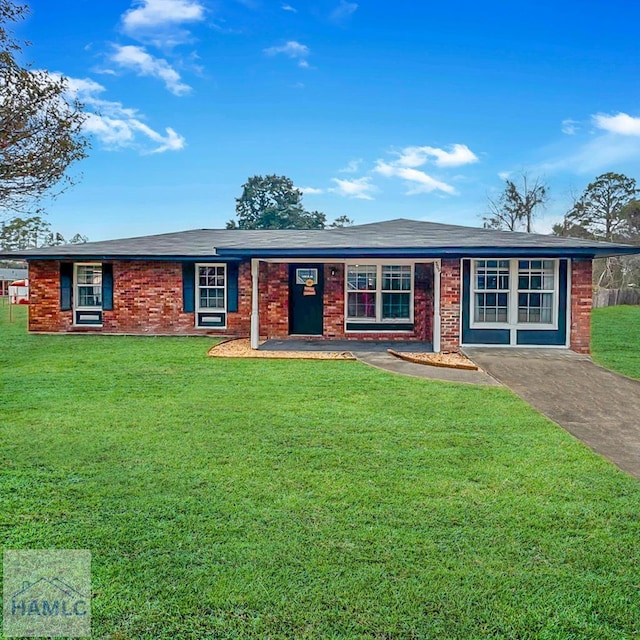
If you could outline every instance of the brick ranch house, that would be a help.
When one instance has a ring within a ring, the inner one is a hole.
[[[28,260],[30,284],[29,330],[33,332],[90,332],[136,334],[202,334],[250,337],[255,349],[260,339],[308,336],[337,339],[424,341],[436,351],[454,351],[464,345],[535,346],[569,347],[579,352],[589,352],[593,257],[638,253],[638,248],[586,240],[490,230],[401,219],[344,228],[319,230],[195,230],[134,238],[28,250],[10,255]]]

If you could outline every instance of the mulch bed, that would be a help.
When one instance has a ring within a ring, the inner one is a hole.
[[[429,353],[431,352],[420,353],[398,352],[392,349],[388,349],[389,353],[403,360],[414,363],[438,367],[451,368],[467,370],[478,370],[480,368],[463,355],[458,353]]]
[[[266,358],[289,359],[344,360],[355,360],[355,357],[349,352],[291,351],[279,351],[259,350],[251,349],[250,340],[247,338],[241,338],[227,340],[217,344],[208,351],[208,355],[212,357],[239,358]]]

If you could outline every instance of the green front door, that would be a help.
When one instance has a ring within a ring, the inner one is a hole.
[[[289,264],[289,333],[300,335],[323,335],[323,264]]]

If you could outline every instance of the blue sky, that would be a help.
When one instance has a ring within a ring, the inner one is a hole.
[[[543,176],[550,185],[552,200],[535,229],[546,233],[586,184],[601,172],[618,171],[640,180],[640,92],[637,26],[640,21],[640,5],[628,2],[458,2],[302,0],[31,0],[32,15],[17,33],[33,43],[25,56],[37,67],[64,74],[92,114],[86,125],[94,141],[90,156],[72,171],[82,177],[78,185],[47,206],[49,223],[67,236],[79,231],[93,240],[204,227],[220,227],[234,215],[235,200],[249,175],[274,173],[287,176],[305,191],[304,206],[325,212],[329,219],[345,214],[359,223],[402,217],[479,226],[488,198],[501,190],[505,175]]]

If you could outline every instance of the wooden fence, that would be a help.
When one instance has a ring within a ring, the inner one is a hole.
[[[640,305],[640,290],[635,288],[625,288],[623,289],[602,289],[594,292],[593,299],[593,308],[612,306],[615,305]]]

